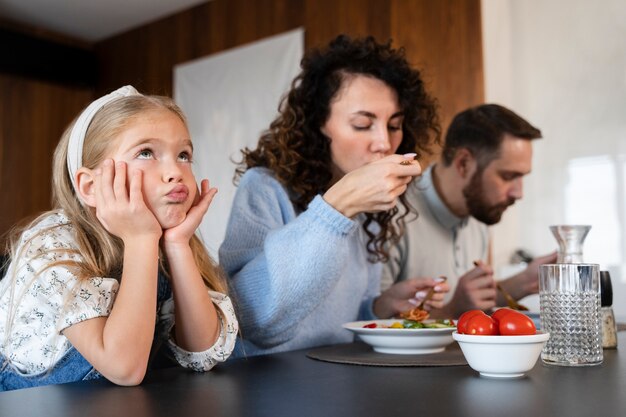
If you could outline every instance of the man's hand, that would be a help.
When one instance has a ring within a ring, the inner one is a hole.
[[[557,255],[556,251],[551,253],[540,257],[535,258],[530,262],[525,270],[518,274],[500,282],[503,287],[511,296],[517,300],[529,295],[538,293],[538,270],[540,265],[550,263],[556,263]],[[505,301],[501,304],[504,305]]]
[[[492,267],[480,262],[476,267],[460,277],[456,287],[452,298],[448,304],[442,308],[439,312],[433,311],[433,317],[439,317],[443,318],[450,317],[458,317],[464,312],[473,309],[488,310],[496,306],[496,288]]]

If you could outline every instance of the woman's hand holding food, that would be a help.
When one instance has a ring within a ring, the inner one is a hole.
[[[407,164],[407,160],[404,156],[394,154],[363,166],[348,173],[333,185],[323,196],[324,200],[347,217],[351,218],[362,212],[378,212],[390,210],[396,205],[398,197],[405,192],[408,184],[414,177],[421,174],[421,168],[418,162],[414,160]]]
[[[432,297],[424,303],[423,308],[427,310],[441,308],[443,304],[444,295],[449,291],[449,287],[445,279],[439,278],[414,278],[398,282],[384,292],[375,300],[373,308],[375,315],[380,318],[388,318],[396,316],[400,313],[413,309],[420,305],[431,289],[433,289]]]

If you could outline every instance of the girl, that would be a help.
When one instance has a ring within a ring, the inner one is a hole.
[[[244,160],[237,174],[241,176],[224,240],[219,252],[220,262],[229,275],[238,306],[244,339],[234,355],[254,355],[352,341],[352,335],[341,327],[343,323],[359,319],[388,318],[419,303],[428,289],[434,286],[438,293],[426,306],[439,307],[448,285],[429,278],[405,281],[380,294],[381,263],[387,256],[386,247],[403,233],[403,218],[408,210],[402,196],[410,180],[422,172],[413,152],[424,152],[431,137],[439,137],[434,101],[426,93],[419,73],[410,68],[402,52],[371,38],[354,40],[341,35],[325,49],[310,51],[301,62],[302,69],[282,103],[279,115],[260,139],[256,150],[243,150]],[[404,211],[397,222],[391,220],[398,210],[396,205],[399,198]]]
[[[55,209],[40,216],[15,237],[11,246],[12,261],[0,287],[0,388],[9,389],[103,377],[119,385],[136,385],[142,381],[147,369],[153,341],[165,340],[178,364],[199,371],[208,371],[218,362],[226,360],[233,349],[238,326],[222,277],[194,233],[217,190],[203,180],[199,191],[191,168],[192,146],[184,117],[180,109],[168,98],[141,95],[130,85],[97,100],[85,109],[64,134],[55,152],[53,166],[53,194]]]

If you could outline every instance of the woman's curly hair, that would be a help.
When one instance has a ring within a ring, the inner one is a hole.
[[[291,191],[292,201],[298,210],[303,211],[314,197],[327,191],[332,184],[332,165],[330,147],[330,139],[320,131],[330,117],[331,105],[347,76],[354,75],[363,75],[379,79],[395,91],[404,116],[402,128],[403,140],[397,150],[398,154],[414,152],[419,156],[429,152],[429,145],[440,141],[440,127],[438,119],[436,102],[426,91],[420,72],[410,67],[403,48],[393,49],[390,41],[384,44],[377,43],[373,37],[353,39],[345,35],[339,35],[325,49],[313,49],[306,53],[301,62],[301,72],[292,82],[290,91],[283,97],[279,106],[279,114],[260,138],[256,149],[242,149],[243,159],[235,174],[236,181],[247,169],[254,167],[265,167],[271,170],[277,179]],[[405,212],[392,223],[393,218],[399,211],[397,207],[387,212],[367,213],[364,228],[368,236],[367,250],[371,254],[370,261],[387,261],[387,242],[396,242],[404,231],[404,217],[413,210],[403,196],[399,197]],[[373,221],[381,227],[374,234],[369,227]]]

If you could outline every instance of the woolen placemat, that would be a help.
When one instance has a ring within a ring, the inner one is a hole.
[[[468,365],[460,348],[456,342],[452,343],[442,352],[431,354],[410,355],[392,354],[387,354],[375,352],[370,346],[364,343],[358,342],[357,343],[343,344],[316,348],[307,352],[307,357],[317,360],[328,362],[357,365],[376,366],[418,367],[455,366]]]

